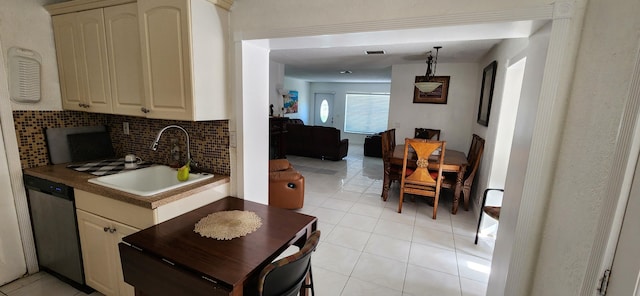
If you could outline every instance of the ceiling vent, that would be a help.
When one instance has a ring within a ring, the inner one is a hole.
[[[367,50],[366,53],[368,55],[384,55],[385,53],[385,51],[383,50]]]

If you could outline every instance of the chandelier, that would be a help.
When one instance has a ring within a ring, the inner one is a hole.
[[[427,54],[427,59],[426,61],[427,65],[427,69],[424,78],[425,81],[421,82],[416,82],[414,86],[420,90],[420,91],[425,93],[432,92],[443,84],[434,80],[437,63],[439,49],[443,46],[435,46],[434,49],[436,49],[436,53],[435,60],[430,50]]]

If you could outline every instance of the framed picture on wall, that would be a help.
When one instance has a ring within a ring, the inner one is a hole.
[[[289,91],[288,95],[283,96],[284,101],[283,104],[284,113],[286,114],[291,113],[297,113],[298,111],[298,91],[292,90],[290,91]]]
[[[431,81],[435,82],[439,82],[442,84],[431,92],[421,92],[418,88],[414,86],[414,94],[413,103],[420,103],[443,104],[447,104],[447,100],[450,76],[434,76]],[[426,82],[427,80],[426,76],[415,76],[415,82]]]
[[[483,73],[480,96],[479,106],[477,118],[477,123],[482,124],[480,125],[488,126],[494,88],[497,66],[497,61],[493,61],[488,65],[484,68]]]

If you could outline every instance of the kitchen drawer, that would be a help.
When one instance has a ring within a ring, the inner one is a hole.
[[[155,225],[154,211],[150,209],[145,208],[132,204],[81,190],[75,189],[76,208],[134,227],[139,229],[143,229]]]

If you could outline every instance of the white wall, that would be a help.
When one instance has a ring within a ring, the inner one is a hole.
[[[268,205],[268,150],[269,136],[268,113],[270,82],[264,78],[269,74],[269,66],[268,49],[262,48],[250,42],[244,42],[240,45],[241,55],[240,65],[242,74],[241,93],[243,99],[236,110],[238,140],[237,155],[238,167],[238,196],[248,200]]]
[[[476,211],[477,216],[482,193],[485,188],[505,188],[505,180],[491,180],[492,165],[496,156],[499,158],[504,155],[508,155],[511,148],[511,143],[501,146],[496,146],[497,139],[498,127],[500,120],[500,116],[510,116],[510,114],[501,114],[500,110],[503,104],[503,90],[505,86],[506,75],[508,64],[510,59],[517,55],[526,55],[527,47],[530,44],[527,38],[505,40],[492,49],[479,63],[479,67],[478,86],[481,82],[483,69],[493,61],[497,61],[496,78],[489,121],[489,125],[486,127],[477,123],[477,111],[479,107],[480,91],[478,90],[474,103],[474,118],[472,123],[473,133],[477,134],[486,140],[483,154],[472,193],[473,207]],[[533,61],[538,65],[530,65],[529,69],[536,69],[539,76],[542,70],[539,65],[544,65],[543,60]],[[539,87],[539,84],[532,86],[532,91]],[[537,101],[537,96],[531,99]]]
[[[475,115],[474,102],[478,100],[479,89],[480,85],[478,75],[480,71],[477,63],[438,63],[436,76],[450,76],[449,90],[447,104],[424,104],[413,103],[414,87],[415,76],[423,76],[426,68],[425,63],[420,64],[401,64],[392,66],[391,101],[389,116],[389,128],[396,128],[396,141],[401,144],[405,138],[414,136],[414,129],[418,127],[440,129],[441,133],[440,139],[447,141],[447,148],[460,151],[467,152],[472,138],[472,125],[475,121]]]
[[[8,49],[12,47],[18,47],[28,49],[39,53],[42,59],[41,64],[41,99],[40,103],[32,104],[11,102],[13,110],[62,110],[61,99],[54,44],[53,33],[50,14],[43,8],[43,5],[61,1],[51,0],[2,0],[0,12],[0,39],[2,43],[2,54],[6,61]]]
[[[284,79],[284,86],[286,90],[293,90],[298,91],[298,106],[299,108],[297,113],[284,114],[284,116],[291,118],[297,118],[302,120],[306,124],[310,124],[310,111],[313,107],[313,101],[309,93],[310,87],[310,83],[303,80],[286,77]],[[280,100],[280,106],[284,105],[283,104],[282,97]]]
[[[284,73],[285,67],[283,64],[271,61],[269,63],[269,104],[273,104],[273,115],[276,116],[280,113],[283,105],[283,101],[281,96],[278,92],[279,89],[285,89],[284,84]],[[269,110],[267,105],[267,112]]]
[[[348,133],[344,132],[344,126],[346,94],[349,92],[359,92],[390,93],[390,84],[384,83],[311,83],[310,89],[309,91],[310,105],[313,105],[314,93],[334,93],[334,120],[333,127],[341,130],[341,139],[349,139],[349,144],[363,144],[364,140],[367,135]],[[310,107],[310,115],[308,124],[313,125],[314,117],[314,113],[313,106]]]
[[[274,116],[285,116],[285,117],[302,119],[306,123],[308,123],[310,109],[309,90],[309,83],[303,80],[285,77],[285,66],[280,63],[270,61],[269,66],[269,104],[273,104]],[[282,108],[284,104],[283,98],[278,92],[279,89],[285,91],[294,90],[298,91],[298,100],[299,108],[297,113],[293,113],[283,114]]]
[[[3,0],[0,6],[0,39],[1,61],[5,66],[1,68],[6,70],[8,50],[12,47],[19,47],[37,52],[41,57],[41,101],[34,104],[15,103],[7,96],[0,97],[2,101],[1,106],[4,143],[7,155],[0,155],[7,158],[11,180],[13,196],[15,203],[27,268],[29,273],[37,272],[38,268],[35,247],[32,234],[25,189],[22,183],[22,168],[20,162],[16,132],[11,129],[14,125],[11,110],[62,110],[56,59],[50,15],[43,7],[43,5],[58,2],[58,0]],[[0,223],[5,223],[4,217],[0,217]]]

